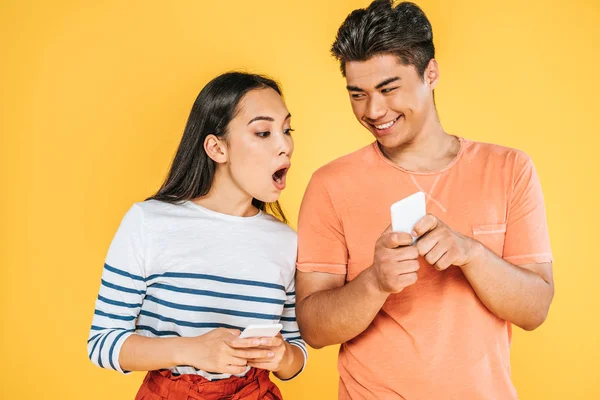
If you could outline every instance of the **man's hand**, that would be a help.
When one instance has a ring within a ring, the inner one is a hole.
[[[419,268],[419,263],[417,259],[419,255],[417,247],[412,245],[413,239],[409,233],[392,232],[390,225],[377,241],[375,247],[373,264],[370,268],[370,272],[380,291],[387,293],[397,293],[403,290],[404,288],[413,284],[417,281],[417,271]]]
[[[452,265],[462,267],[470,263],[479,254],[482,247],[477,241],[471,238],[463,236],[453,230],[432,214],[428,214],[415,225],[413,235],[419,238],[417,242],[416,246],[420,255],[424,257],[426,261],[440,271],[444,270]]]

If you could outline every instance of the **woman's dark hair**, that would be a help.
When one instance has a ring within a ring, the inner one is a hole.
[[[193,105],[180,143],[166,179],[157,193],[146,200],[157,200],[176,204],[187,200],[191,200],[208,194],[213,182],[216,168],[215,162],[208,156],[204,148],[205,138],[210,134],[226,139],[228,125],[237,113],[239,102],[249,92],[256,89],[271,88],[281,95],[281,90],[278,84],[273,80],[260,75],[240,72],[230,72],[221,75],[210,81],[200,92]],[[253,199],[252,204],[260,210],[268,212],[287,224],[287,220],[278,202],[267,204],[257,199]]]
[[[416,4],[409,2],[402,2],[394,6],[394,0],[375,0],[365,9],[354,10],[346,19],[340,27],[331,49],[332,55],[339,60],[342,73],[345,77],[345,70],[346,62],[355,61],[364,62],[377,55],[390,54],[397,56],[404,65],[414,65],[417,71],[422,78],[430,60],[435,57],[432,28],[430,23],[425,14]]]

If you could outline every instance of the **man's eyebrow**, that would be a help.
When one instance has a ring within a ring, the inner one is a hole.
[[[348,91],[360,92],[364,92],[364,90],[360,88],[355,86],[347,85],[347,87],[346,87]]]
[[[401,80],[401,78],[396,76],[396,77],[387,78],[375,86],[375,89],[380,89],[385,86],[393,82]],[[365,92],[365,90],[361,88],[356,86],[349,85],[346,87],[348,91],[361,92]]]
[[[378,84],[378,85],[374,88],[379,89],[393,82],[398,81],[402,78],[395,76],[397,77],[393,77],[386,79]]]

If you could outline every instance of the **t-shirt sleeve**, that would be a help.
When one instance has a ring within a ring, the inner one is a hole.
[[[535,263],[548,263],[553,261],[552,257],[546,215],[543,193],[536,170],[531,159],[523,154],[519,154],[516,160],[513,188],[508,210],[506,232],[503,258],[512,264],[519,265]]]
[[[325,184],[322,174],[317,171],[312,177],[305,193],[300,210],[298,224],[298,251],[297,270],[304,272],[320,272],[336,274],[346,274],[347,270],[348,253],[341,220]]]

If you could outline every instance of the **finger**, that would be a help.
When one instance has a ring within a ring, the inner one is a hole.
[[[424,257],[425,259],[430,265],[435,266],[435,265],[438,261],[448,250],[448,248],[441,243],[443,242],[438,242]]]
[[[424,256],[427,254],[439,243],[443,236],[442,233],[442,229],[437,228],[437,229],[429,232],[423,236],[417,241],[416,246],[420,255]]]
[[[409,234],[404,232],[389,232],[381,237],[381,243],[384,247],[392,249],[402,246],[407,246],[412,245],[413,241],[413,237]]]
[[[233,375],[236,375],[244,373],[246,371],[247,367],[246,365],[242,366],[230,365],[228,365],[223,368],[222,373]]]
[[[400,262],[410,260],[414,260],[418,259],[419,255],[419,251],[417,246],[406,246],[397,250],[397,251],[394,258],[397,262]]]
[[[241,349],[246,348],[255,348],[259,346],[260,346],[261,342],[260,338],[248,338],[242,339],[236,338],[232,338],[228,340],[226,340],[226,344],[233,348]]]
[[[281,337],[277,336],[275,337],[268,337],[260,338],[260,346],[263,347],[269,347],[267,348],[274,347],[278,347],[282,345],[283,344],[283,340]]]
[[[394,241],[392,237],[393,232],[387,232],[382,235],[378,240],[378,244],[383,247],[388,248],[395,248],[396,246]]]
[[[438,226],[439,221],[433,214],[428,214],[424,217],[414,226],[412,234],[416,237],[421,237],[426,233],[433,230]]]
[[[448,251],[438,260],[434,266],[435,270],[441,271],[445,270],[450,267],[453,263],[452,255],[450,251]]]
[[[414,240],[413,236],[409,233],[403,232],[393,232],[392,235],[392,240],[394,241],[395,247],[406,246],[408,246],[412,245]]]
[[[236,337],[240,335],[241,333],[241,331],[237,329],[219,328],[218,329],[226,333],[228,333],[232,336]]]
[[[390,226],[389,224],[383,232],[382,232],[381,236],[382,236],[387,233],[392,232],[392,224],[390,224]]]
[[[256,349],[249,350],[234,350],[232,356],[242,358],[244,359],[249,360],[268,358],[272,358],[275,354],[272,350]]]
[[[256,359],[248,360],[248,364],[249,366],[251,362],[253,364],[260,363],[274,363],[276,359],[274,358],[266,358],[264,359]]]
[[[277,366],[272,363],[262,363],[249,362],[248,365],[255,368],[267,370],[272,370],[276,369]]]
[[[247,365],[247,359],[239,357],[233,356],[228,357],[226,360],[227,365],[235,366],[239,366],[244,367]]]
[[[416,283],[417,279],[417,274],[414,272],[411,273],[398,275],[396,279],[396,285],[397,291],[400,291],[405,288]]]
[[[399,274],[406,274],[419,271],[420,265],[420,264],[418,260],[406,260],[408,261],[404,261],[400,262],[398,266],[398,270],[397,270]]]

